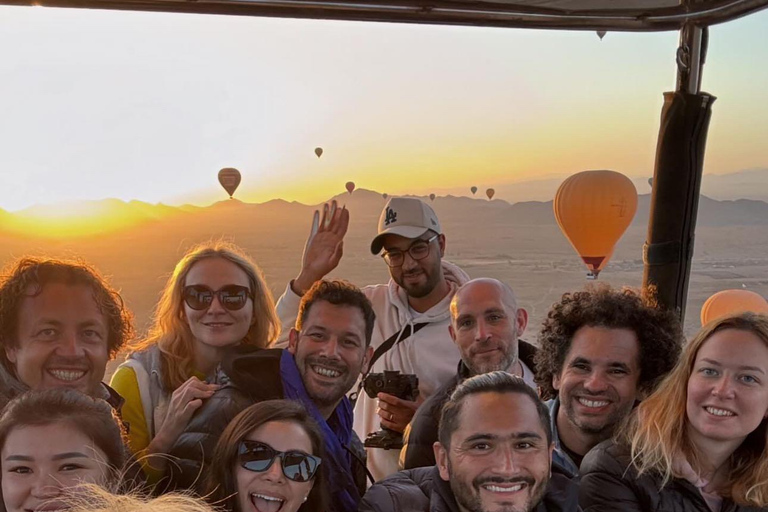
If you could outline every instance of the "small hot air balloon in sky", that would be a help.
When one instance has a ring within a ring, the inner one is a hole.
[[[597,34],[601,41],[603,39],[606,34],[606,31],[602,30],[598,30],[600,31],[597,31]]]
[[[383,193],[382,196],[385,200],[386,199],[388,198],[388,194],[387,193]]]
[[[478,187],[474,186],[473,185],[470,189],[473,195],[475,195],[478,189]]]
[[[431,193],[429,196],[430,200],[433,201],[434,201],[435,197],[436,197],[434,193]]]
[[[345,186],[347,191],[348,191],[351,195],[355,188],[355,183],[351,181],[348,181]]]
[[[701,323],[704,325],[715,319],[728,315],[743,312],[751,312],[764,314],[768,314],[768,301],[760,295],[752,291],[741,289],[730,289],[717,292],[707,299],[701,309]]]
[[[493,188],[489,188],[486,190],[486,194],[489,200],[491,200],[493,197],[495,193],[495,191]]]
[[[241,181],[241,174],[237,169],[231,168],[224,168],[219,171],[218,176],[219,182],[229,195],[231,199]]]
[[[316,147],[314,150],[314,152],[319,159],[321,157],[323,153],[323,149],[320,147]]]
[[[563,182],[557,191],[553,205],[556,219],[563,233],[583,260],[589,270],[587,277],[594,280],[611,257],[616,243],[630,224],[636,212],[638,199],[635,187],[631,180],[618,172],[603,170],[581,172],[570,177]]]

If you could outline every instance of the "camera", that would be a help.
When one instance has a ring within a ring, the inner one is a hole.
[[[383,392],[404,400],[415,401],[419,394],[417,376],[412,374],[402,374],[398,371],[385,371],[381,373],[372,373],[367,375],[363,382],[363,387],[367,395],[372,398]],[[368,434],[364,444],[366,447],[386,449],[401,449],[403,445],[403,439],[401,434],[382,426],[382,430]]]

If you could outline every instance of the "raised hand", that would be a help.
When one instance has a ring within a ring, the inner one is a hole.
[[[330,205],[326,203],[323,208],[322,219],[319,211],[315,211],[311,228],[304,250],[302,261],[302,268],[298,277],[293,281],[292,286],[295,293],[302,295],[317,281],[324,277],[338,266],[343,253],[343,239],[348,229],[349,221],[349,211],[344,208],[338,209],[337,204],[334,200]]]

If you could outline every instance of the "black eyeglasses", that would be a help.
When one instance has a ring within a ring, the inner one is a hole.
[[[410,255],[412,259],[417,261],[426,258],[430,252],[430,244],[440,236],[437,234],[427,240],[420,240],[416,241],[405,251],[394,250],[392,251],[386,251],[381,255],[389,267],[398,267],[403,265],[405,252],[406,252]]]
[[[286,478],[296,482],[307,482],[315,476],[321,462],[321,458],[295,450],[280,453],[267,444],[255,441],[244,440],[240,444],[238,450],[238,459],[242,467],[252,472],[263,472],[269,469],[277,457],[281,458],[282,471]]]
[[[252,293],[248,287],[236,285],[227,285],[215,291],[204,285],[193,285],[184,287],[182,295],[185,302],[192,310],[206,310],[212,303],[215,295],[222,306],[228,310],[233,311],[240,310],[246,305],[248,298],[252,298]]]

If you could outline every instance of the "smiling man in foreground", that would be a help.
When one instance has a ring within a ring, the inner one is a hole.
[[[11,265],[0,281],[0,380],[0,411],[12,397],[31,389],[72,388],[94,397],[104,399],[119,411],[123,399],[103,382],[107,363],[133,334],[130,314],[126,309],[121,298],[94,269],[83,263],[48,259],[24,258]]]
[[[371,487],[361,503],[360,512],[400,512],[409,511],[444,512],[578,512],[578,485],[560,472],[559,468],[550,461],[553,448],[548,411],[532,389],[521,379],[500,370],[469,378],[458,386],[443,409],[440,421],[439,440],[434,446],[437,466],[403,471]]]

